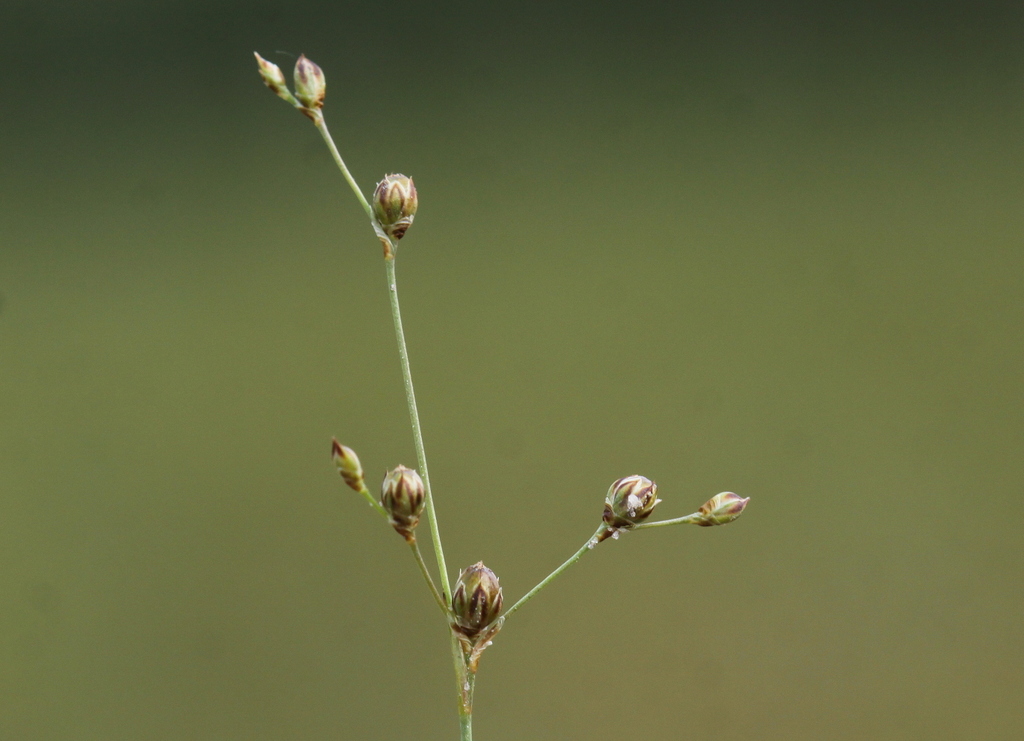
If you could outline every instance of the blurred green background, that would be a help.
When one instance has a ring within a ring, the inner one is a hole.
[[[388,171],[415,176],[422,207],[398,257],[403,306],[441,525],[452,569],[484,559],[515,600],[592,534],[610,481],[640,472],[660,483],[660,516],[684,515],[723,489],[753,497],[746,515],[730,528],[649,530],[603,545],[512,619],[482,661],[475,728],[478,739],[1016,739],[1024,722],[1021,519],[1024,514],[1024,7],[1019,3],[594,3],[481,6],[475,3],[55,2],[4,2],[0,24],[0,476],[0,737],[20,741],[454,739],[457,733],[446,632],[401,541],[337,478],[328,453],[332,433],[359,451],[373,484],[396,463],[414,464],[378,244],[311,124],[261,86],[252,50],[287,68],[304,51],[326,70],[328,123],[364,191]]]

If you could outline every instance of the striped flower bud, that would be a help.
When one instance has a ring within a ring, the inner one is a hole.
[[[502,593],[497,576],[480,561],[461,572],[455,584],[452,595],[452,607],[457,630],[469,638],[476,636],[497,619],[501,612],[502,604]]]
[[[354,450],[339,443],[336,439],[332,438],[332,457],[342,478],[348,486],[358,492],[362,492],[365,488],[365,484],[362,466]]]
[[[373,209],[378,222],[386,235],[395,240],[401,239],[411,225],[418,207],[417,191],[412,179],[401,174],[390,174],[377,184],[373,198]]]
[[[661,500],[657,499],[657,485],[651,480],[639,475],[634,475],[619,479],[610,486],[606,498],[603,519],[613,537],[621,530],[629,530],[649,516],[655,507]]]
[[[294,73],[295,97],[308,109],[317,109],[322,108],[324,100],[326,84],[324,75],[320,67],[303,55],[297,60]]]
[[[740,516],[749,501],[749,497],[744,498],[732,492],[723,492],[714,496],[698,509],[698,513],[702,519],[695,524],[702,526],[712,526],[728,524]]]
[[[386,474],[382,484],[380,503],[388,514],[391,525],[411,543],[414,539],[413,531],[417,525],[425,505],[425,488],[423,480],[415,470],[401,465]]]

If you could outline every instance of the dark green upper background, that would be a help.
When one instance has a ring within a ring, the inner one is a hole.
[[[680,4],[303,4],[212,2],[32,2],[0,7],[0,739],[27,741],[442,739],[458,735],[445,631],[403,543],[338,478],[328,457],[331,434],[358,450],[374,488],[387,467],[414,462],[378,244],[311,124],[261,86],[252,50],[289,69],[301,51],[325,69],[330,130],[366,193],[388,171],[415,176],[422,205],[398,256],[403,306],[441,526],[452,570],[482,560],[498,573],[510,603],[575,550],[596,527],[608,483],[637,472],[658,481],[661,517],[684,515],[723,489],[753,497],[747,513],[730,528],[652,530],[604,544],[513,618],[482,660],[475,721],[478,741],[613,739],[652,741],[1010,739],[1021,729],[1024,429],[1024,7],[1017,3]]]

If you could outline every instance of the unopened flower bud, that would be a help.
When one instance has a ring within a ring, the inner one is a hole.
[[[308,109],[318,109],[322,107],[325,95],[325,77],[320,67],[303,55],[299,56],[294,71],[295,97]]]
[[[722,492],[713,497],[700,507],[698,512],[702,518],[697,524],[704,526],[724,525],[731,522],[741,515],[749,501],[749,497],[744,498],[732,492]]]
[[[417,191],[412,179],[401,174],[390,174],[378,183],[373,198],[373,206],[375,215],[385,233],[394,240],[401,239],[411,225],[418,207]]]
[[[414,470],[401,465],[386,474],[382,486],[380,503],[388,514],[391,523],[395,530],[412,542],[412,532],[417,525],[425,505],[425,488],[422,477]]]
[[[455,584],[452,595],[453,614],[458,630],[468,637],[474,637],[496,620],[500,614],[502,606],[502,593],[497,576],[480,561],[461,572]]]
[[[339,443],[336,439],[332,438],[332,457],[342,478],[348,486],[358,492],[363,492],[365,484],[362,466],[354,450]]]
[[[281,98],[295,105],[296,103],[295,99],[287,87],[286,81],[282,71],[277,65],[262,58],[258,53],[254,52],[258,65],[260,74],[266,86]]]
[[[618,480],[611,485],[606,497],[603,519],[610,529],[613,537],[621,530],[628,530],[648,517],[660,500],[656,497],[657,485],[645,476],[633,475]]]

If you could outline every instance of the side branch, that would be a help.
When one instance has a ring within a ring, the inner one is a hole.
[[[567,569],[578,561],[600,541],[600,537],[608,527],[603,522],[594,534],[576,553],[539,583],[506,611],[500,619],[504,621],[557,577]]]

